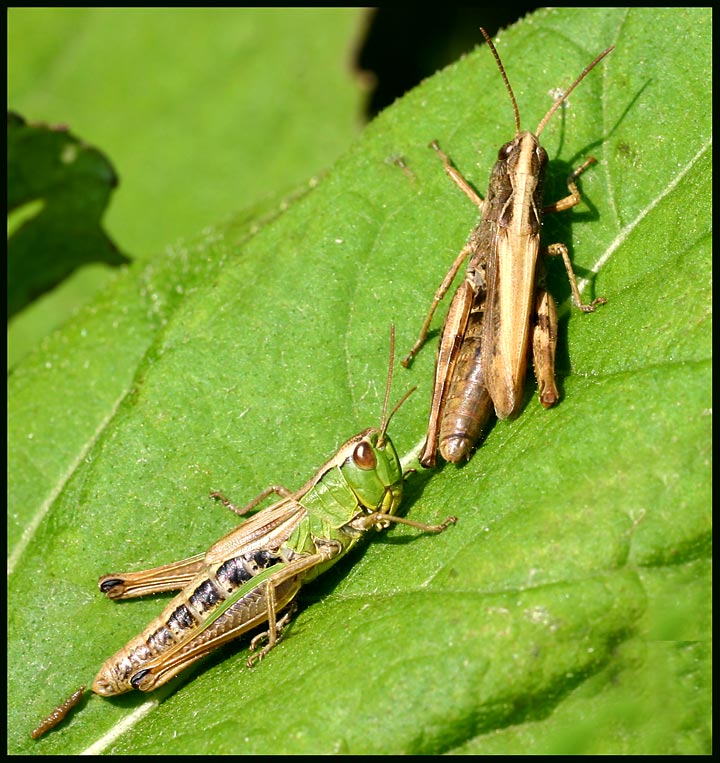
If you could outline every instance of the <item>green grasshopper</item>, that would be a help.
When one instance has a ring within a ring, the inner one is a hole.
[[[274,492],[282,499],[256,513],[212,546],[206,553],[145,571],[106,575],[99,579],[100,590],[112,599],[125,599],[163,591],[182,590],[148,626],[102,665],[91,687],[94,693],[107,697],[133,690],[152,691],[218,647],[267,622],[267,630],[251,639],[248,668],[273,649],[292,613],[292,604],[302,585],[317,577],[349,552],[371,530],[383,530],[394,522],[439,534],[457,520],[451,516],[439,525],[429,525],[395,516],[402,499],[404,474],[395,448],[386,432],[391,419],[413,390],[408,391],[387,417],[394,353],[394,330],[391,335],[391,356],[380,428],[367,428],[345,442],[305,485],[294,493],[279,485],[271,486],[241,509],[216,492],[211,495],[242,516]],[[82,693],[79,689],[30,734],[35,739],[61,721],[70,708],[79,703]],[[259,652],[254,651],[263,640],[267,641]]]

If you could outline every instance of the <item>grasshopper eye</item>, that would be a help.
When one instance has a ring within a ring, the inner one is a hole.
[[[372,446],[367,441],[362,441],[356,446],[352,457],[354,462],[357,467],[363,470],[368,471],[375,469],[377,465],[377,460]]]
[[[507,143],[502,146],[498,153],[498,160],[505,160],[511,155],[514,143],[513,141]]]

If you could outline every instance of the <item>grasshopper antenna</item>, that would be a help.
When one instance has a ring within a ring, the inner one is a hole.
[[[480,27],[480,30],[484,37],[496,61],[507,90],[511,99],[514,115],[516,131],[517,136],[521,130],[520,123],[520,118],[518,106],[512,89],[503,65],[491,38],[485,30],[484,28]]]
[[[565,92],[560,96],[556,100],[539,124],[535,132],[535,137],[538,137],[554,113],[570,94],[599,62],[614,49],[614,44],[602,52],[589,64]],[[512,102],[515,120],[516,136],[521,132],[520,123],[519,111],[516,100],[503,65],[495,47],[490,37],[481,26],[480,30],[484,37],[494,56]]]
[[[554,113],[576,87],[598,63],[614,49],[614,45],[612,45],[597,56],[583,71],[566,91],[560,96],[556,100],[541,121],[536,129],[535,136],[538,137]]]
[[[380,448],[384,445],[386,434],[390,421],[397,411],[408,398],[418,387],[411,388],[394,407],[389,415],[386,417],[391,389],[394,365],[395,343],[395,332],[394,323],[391,323],[390,342],[390,349],[389,366],[381,424],[380,433],[377,443],[377,447]]]

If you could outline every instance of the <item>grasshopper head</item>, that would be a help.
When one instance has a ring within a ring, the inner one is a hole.
[[[382,429],[372,428],[364,431],[355,438],[355,443],[350,454],[340,468],[348,484],[352,489],[361,505],[371,511],[393,514],[397,511],[402,498],[403,476],[399,457],[392,442]]]

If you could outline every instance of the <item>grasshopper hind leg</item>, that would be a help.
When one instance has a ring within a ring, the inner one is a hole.
[[[189,558],[158,567],[136,572],[107,574],[100,577],[98,583],[101,592],[111,599],[125,599],[144,596],[149,594],[180,590],[184,588],[203,568],[204,554],[197,554]]]
[[[146,662],[130,676],[130,688],[142,691],[150,691],[164,684],[179,673],[214,649],[265,623],[268,627],[268,643],[258,655],[258,659],[268,653],[278,641],[278,623],[275,613],[286,609],[292,602],[308,573],[314,568],[330,560],[341,551],[334,544],[329,543],[317,553],[299,557],[287,563],[279,563],[259,573],[266,579],[250,581],[224,603],[221,611],[195,631],[191,632],[169,650]],[[290,618],[283,616],[280,620],[281,629]],[[96,689],[97,679],[92,689],[98,693]]]

